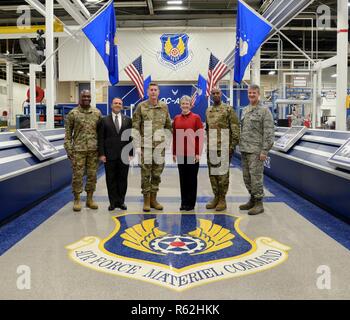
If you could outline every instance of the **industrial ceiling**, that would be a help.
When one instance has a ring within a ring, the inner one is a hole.
[[[143,0],[123,1],[117,0],[114,4],[119,28],[128,27],[190,26],[221,27],[234,27],[237,7],[237,0],[183,0],[182,4],[174,6],[168,5],[166,0]],[[336,34],[337,0],[316,0],[299,15],[297,20],[293,20],[286,25],[283,31],[290,38],[301,48],[307,52],[317,51],[317,57],[322,58],[333,56],[336,49]],[[19,15],[17,8],[22,5],[28,5],[26,1],[8,0],[0,0],[0,26],[16,26]],[[15,70],[28,69],[18,43],[18,39],[0,39],[0,55],[6,55],[16,61]],[[310,17],[315,22],[316,12],[320,5],[328,5],[331,10],[331,28],[327,30],[319,30],[312,33]],[[72,17],[62,6],[61,0],[56,0],[53,13],[67,26],[78,25]],[[266,15],[274,0],[245,0],[249,5],[261,13]],[[81,1],[92,15],[108,0],[62,0],[64,1]],[[272,43],[267,43],[262,47],[263,57],[275,57],[276,46]],[[31,25],[41,25],[45,24],[45,18],[35,10],[31,10]],[[287,41],[283,45],[286,55],[295,53],[294,49]],[[280,13],[282,17],[288,13],[288,4],[296,0],[286,0],[285,11]],[[41,3],[45,5],[45,0],[34,0]],[[313,46],[310,45],[313,38]],[[23,79],[27,81],[24,74]]]

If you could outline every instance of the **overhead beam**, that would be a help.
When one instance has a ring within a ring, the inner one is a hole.
[[[91,15],[89,11],[81,1],[82,0],[73,0],[74,3],[79,10],[81,10],[81,12],[85,17],[86,18],[88,19]]]
[[[117,8],[123,8],[142,7],[146,7],[148,6],[146,1],[127,1],[125,2],[114,2],[114,7]],[[7,11],[16,11],[18,6],[16,5],[0,5],[0,10]],[[55,4],[54,7],[54,9],[61,9],[64,7],[63,6],[59,4]],[[35,0],[33,1],[37,1],[39,0]],[[26,1],[28,0],[24,0]]]
[[[85,17],[81,12],[80,10],[79,10],[68,1],[66,0],[57,0],[57,1],[71,16],[80,26],[86,22],[86,18]]]

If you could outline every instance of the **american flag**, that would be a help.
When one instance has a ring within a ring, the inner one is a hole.
[[[197,88],[191,98],[191,106],[192,108],[195,104],[198,97],[198,90]]]
[[[142,67],[142,56],[140,56],[134,61],[124,69],[129,78],[130,78],[135,85],[138,91],[140,98],[144,99],[144,81]]]
[[[208,76],[207,81],[206,96],[210,96],[212,90],[225,73],[227,71],[228,67],[226,64],[220,61],[211,53],[210,56],[209,65]]]

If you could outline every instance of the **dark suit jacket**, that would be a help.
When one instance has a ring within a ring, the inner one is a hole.
[[[114,123],[112,113],[100,120],[98,127],[98,148],[99,156],[106,156],[107,161],[121,159],[123,147],[132,142],[131,132],[132,126],[132,120],[128,117],[122,114],[122,122],[121,127],[118,134]],[[134,156],[134,152],[133,148],[129,151],[129,156]],[[123,132],[128,129],[129,132],[125,132],[126,136],[121,139]]]

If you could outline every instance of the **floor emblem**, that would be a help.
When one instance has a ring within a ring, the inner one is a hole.
[[[251,274],[269,269],[278,265],[288,258],[289,247],[267,237],[260,237],[254,240],[249,239],[238,227],[241,219],[228,214],[162,214],[158,215],[150,214],[127,214],[113,218],[116,224],[115,229],[109,237],[103,240],[97,237],[86,237],[66,247],[70,258],[75,262],[97,271],[146,281],[179,291],[198,285],[220,280]]]

